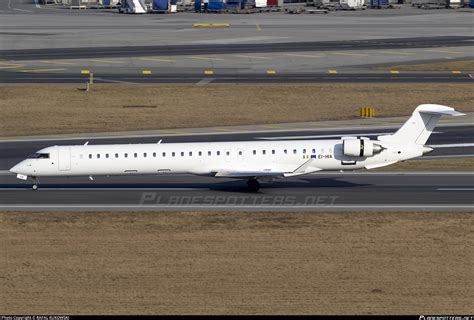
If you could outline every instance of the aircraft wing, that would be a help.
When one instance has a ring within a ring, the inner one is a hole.
[[[285,172],[273,171],[251,171],[241,170],[243,171],[235,170],[218,170],[214,177],[243,178],[241,179],[248,178],[270,177],[284,177]]]
[[[305,162],[292,171],[288,171],[276,170],[275,171],[269,170],[251,170],[245,169],[241,170],[232,168],[233,169],[227,169],[217,170],[215,176],[216,177],[239,178],[243,179],[252,178],[281,178],[302,175],[322,170],[322,169],[311,166],[314,159],[310,159]]]

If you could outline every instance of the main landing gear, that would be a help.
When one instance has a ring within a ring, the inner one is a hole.
[[[247,184],[249,191],[256,192],[260,189],[260,184],[257,179],[249,179],[247,183]]]
[[[37,178],[38,177],[32,177],[33,181],[32,190],[36,190],[35,191],[38,189],[39,181]]]

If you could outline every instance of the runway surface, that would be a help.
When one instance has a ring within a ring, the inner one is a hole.
[[[109,47],[88,47],[66,48],[42,49],[0,50],[0,59],[9,60],[56,59],[72,59],[102,57],[117,57],[185,55],[194,55],[236,53],[255,53],[321,51],[340,50],[396,49],[413,48],[458,47],[471,46],[474,37],[462,36],[442,36],[438,37],[424,37],[364,40],[330,41],[300,42],[274,43],[219,44],[209,45],[179,45],[157,46],[131,46]]]
[[[69,210],[137,210],[150,209],[177,210],[233,210],[237,209],[254,210],[373,210],[385,208],[415,210],[442,210],[471,209],[473,204],[474,175],[469,173],[419,173],[413,174],[363,173],[323,173],[291,179],[280,180],[264,186],[258,193],[247,192],[245,181],[188,175],[169,175],[110,177],[95,177],[93,182],[86,177],[64,178],[45,178],[40,180],[40,191],[31,191],[31,182],[20,181],[6,170],[32,152],[50,145],[83,144],[87,139],[51,140],[1,142],[0,168],[4,168],[0,177],[0,210],[33,210],[46,209]],[[261,140],[288,139],[327,139],[342,135],[364,135],[394,132],[390,129],[365,129],[342,132],[333,130],[313,131],[269,132],[183,136],[88,139],[90,144],[109,143],[138,143],[155,142],[163,138],[164,142]],[[442,147],[436,149],[430,156],[434,157],[474,155],[474,126],[461,125],[440,127],[432,135],[428,144]]]
[[[388,72],[370,73],[340,73],[336,74],[318,73],[302,73],[294,74],[288,73],[266,74],[262,73],[238,74],[219,74],[217,70],[214,75],[194,74],[149,74],[145,75],[125,73],[126,74],[114,73],[94,73],[94,83],[148,84],[167,84],[171,83],[184,84],[197,84],[204,85],[212,83],[219,84],[272,83],[366,83],[432,83],[436,82],[463,83],[472,83],[474,80],[470,74],[454,74],[450,72],[403,72],[399,74],[392,74]],[[33,73],[15,72],[2,72],[0,75],[0,83],[6,84],[19,83],[55,83],[59,84],[66,83],[84,83],[88,81],[88,75],[82,75],[78,73],[47,73],[37,72]]]
[[[353,210],[390,209],[431,210],[435,209],[454,210],[458,209],[472,210],[474,198],[473,175],[468,173],[454,174],[438,174],[434,173],[422,174],[399,174],[367,173],[357,174],[324,173],[275,182],[269,185],[262,184],[263,188],[257,193],[248,192],[244,181],[193,176],[189,175],[168,176],[98,177],[93,184],[87,178],[53,179],[43,179],[39,191],[32,191],[29,184],[14,182],[15,176],[7,176],[0,185],[0,209],[7,210],[11,209],[32,210],[48,209],[71,210],[139,210],[147,209],[182,210],[233,210],[237,209],[256,210],[328,210],[336,209]]]

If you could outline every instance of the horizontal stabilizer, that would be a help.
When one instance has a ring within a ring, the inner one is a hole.
[[[435,104],[423,104],[418,106],[415,110],[421,113],[425,113],[442,115],[453,116],[462,116],[466,114],[457,111],[456,112],[454,108],[446,106]]]

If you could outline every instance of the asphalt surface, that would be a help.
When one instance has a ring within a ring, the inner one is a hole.
[[[350,83],[431,83],[438,82],[445,83],[472,83],[474,80],[470,74],[455,74],[448,72],[403,72],[399,74],[387,73],[359,73],[355,74],[347,73],[330,74],[324,73],[307,73],[291,74],[287,73],[265,74],[215,74],[211,75],[197,74],[153,74],[149,75],[110,73],[106,74],[94,73],[94,83],[102,83],[143,84],[165,84],[169,83],[186,84],[234,84],[257,83]],[[4,84],[39,83],[84,83],[88,81],[88,75],[84,75],[77,73],[45,73],[37,72],[33,73],[13,72],[2,72],[0,75],[0,83]]]
[[[4,176],[0,185],[0,210],[39,210],[46,209],[69,210],[134,210],[153,209],[176,210],[327,210],[379,210],[383,209],[424,210],[472,210],[474,198],[474,175],[466,173],[460,174],[438,174],[434,173],[422,174],[358,174],[325,173],[274,182],[270,185],[263,184],[258,193],[248,192],[244,181],[191,176],[186,175],[136,176],[124,178],[116,177],[97,177],[92,184],[87,178],[53,179],[42,179],[39,190],[32,191],[29,184],[15,182],[15,176]]]
[[[179,45],[157,46],[131,46],[109,47],[87,47],[44,49],[0,50],[0,59],[7,60],[58,59],[72,59],[102,57],[108,58],[115,57],[187,55],[195,55],[237,53],[300,52],[309,51],[353,50],[384,49],[423,48],[471,46],[474,37],[460,36],[443,36],[439,37],[382,39],[364,40],[302,42],[237,44],[215,44],[211,46],[203,45]]]

